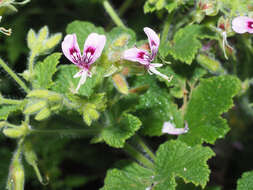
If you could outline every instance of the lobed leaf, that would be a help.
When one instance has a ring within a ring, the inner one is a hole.
[[[146,75],[144,76],[139,76],[136,81],[136,85],[148,85],[149,89],[143,94],[139,96],[139,103],[136,107],[138,110],[138,115],[143,123],[142,131],[145,135],[154,136],[158,136],[162,135],[162,129],[164,121],[169,121],[174,124],[178,129],[184,126],[182,115],[178,109],[177,105],[172,102],[172,99],[168,91],[168,89],[160,87],[156,80],[153,76]]]
[[[1,105],[0,108],[0,120],[7,120],[8,116],[12,113],[23,109],[23,104],[18,104],[20,105]]]
[[[81,78],[73,78],[74,75],[78,72],[78,68],[74,65],[60,65],[62,66],[58,67],[58,72],[56,73],[56,77],[54,83],[52,87],[53,90],[60,93],[73,93],[75,90],[77,86],[80,79]],[[97,84],[103,80],[103,68],[101,67],[95,67],[98,69],[94,69],[97,71],[91,71],[95,73],[93,75],[91,78],[87,77],[85,84],[81,86],[77,94],[88,97],[94,92],[94,88],[95,88]]]
[[[251,190],[253,186],[253,171],[251,171],[243,173],[242,177],[237,181],[237,190]]]
[[[232,98],[239,93],[240,89],[240,82],[238,78],[233,76],[225,75],[224,76],[214,77],[209,78],[201,80],[200,84],[193,90],[192,95],[187,106],[185,115],[185,119],[188,123],[189,127],[188,133],[178,137],[183,141],[190,145],[200,144],[204,142],[213,144],[218,138],[223,138],[229,130],[226,120],[219,116],[233,106]]]
[[[156,175],[154,178],[155,183],[154,190],[175,190],[176,184],[175,177],[181,177],[187,183],[191,182],[197,186],[200,185],[204,188],[209,179],[210,171],[207,164],[207,160],[211,158],[211,157],[215,155],[213,151],[208,147],[203,147],[199,145],[191,147],[184,143],[177,140],[173,140],[165,143],[160,146],[156,153],[156,157],[155,164],[156,168],[155,170]]]
[[[32,81],[33,86],[34,88],[38,88],[49,89],[53,84],[52,78],[55,73],[57,70],[57,65],[59,64],[59,60],[61,56],[61,53],[53,53],[45,58],[43,61],[44,62],[40,62],[35,65],[35,80]]]
[[[115,125],[111,125],[104,128],[101,133],[101,138],[109,145],[116,148],[122,148],[124,145],[125,141],[134,135],[136,131],[140,128],[141,124],[141,121],[135,116],[131,114],[123,114],[123,116],[121,117],[119,122],[114,124]]]
[[[120,169],[110,169],[107,173],[104,183],[104,187],[99,190],[117,190],[121,189],[128,190],[134,190],[132,189],[139,190],[145,190],[152,185],[152,175],[154,174],[152,170],[145,168],[141,166],[136,163],[132,162],[132,163],[125,164],[125,166]]]

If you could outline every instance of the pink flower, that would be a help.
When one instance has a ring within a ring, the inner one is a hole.
[[[253,19],[245,16],[240,16],[235,18],[234,18],[232,22],[232,26],[233,30],[237,33],[241,33],[240,34],[248,32],[249,33],[253,33]]]
[[[162,133],[167,133],[173,135],[178,135],[183,134],[188,132],[189,130],[187,122],[185,122],[185,127],[183,128],[175,128],[174,124],[169,121],[165,122],[164,122],[162,130]]]
[[[158,75],[167,80],[169,81],[172,79],[167,76],[159,72],[156,68],[162,66],[162,64],[156,63],[151,63],[155,58],[157,54],[160,42],[160,40],[157,34],[151,29],[145,26],[144,31],[148,37],[149,45],[151,52],[149,52],[145,50],[139,49],[135,47],[127,50],[124,52],[123,57],[124,59],[135,62],[139,62],[141,64],[145,66],[145,67],[151,75],[154,74]]]
[[[106,42],[106,38],[104,35],[100,35],[96,33],[91,33],[87,38],[84,44],[83,54],[82,56],[77,42],[76,34],[70,34],[66,36],[65,37],[63,42],[62,43],[62,50],[65,56],[73,63],[78,67],[80,68],[80,71],[73,76],[74,78],[81,77],[81,78],[75,92],[77,93],[80,87],[85,83],[87,76],[91,78],[92,74],[90,71],[90,67],[101,55],[101,54]]]

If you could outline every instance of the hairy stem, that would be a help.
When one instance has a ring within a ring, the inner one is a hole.
[[[134,0],[125,0],[119,9],[119,11],[118,11],[120,16],[122,16],[131,5],[133,1]]]
[[[124,150],[138,162],[142,164],[144,166],[148,168],[152,168],[150,169],[154,168],[154,166],[153,162],[152,162],[147,158],[135,149],[134,147],[127,143],[125,143]]]
[[[35,53],[31,52],[31,55],[29,56],[28,65],[29,73],[30,77],[29,80],[32,81],[34,73],[34,63],[36,55]]]
[[[140,136],[135,136],[135,140],[138,144],[139,145],[140,145],[142,149],[146,152],[153,161],[155,160],[155,155],[154,154],[150,149],[145,143]]]
[[[24,101],[20,100],[8,99],[0,97],[0,104],[8,104],[17,105],[22,103]]]
[[[126,27],[122,21],[119,17],[116,12],[111,5],[108,0],[104,0],[103,3],[103,5],[106,11],[110,16],[116,25],[122,27]]]
[[[93,136],[99,133],[100,130],[98,129],[63,129],[47,130],[42,130],[32,129],[30,133],[33,134],[37,133],[44,134],[51,134],[68,135],[74,135],[89,136]]]
[[[162,30],[161,44],[164,44],[167,40],[168,35],[172,19],[173,19],[174,13],[171,13],[171,15],[170,13],[165,21],[163,31]]]
[[[2,66],[2,67],[15,81],[23,88],[26,93],[30,92],[30,90],[26,85],[17,75],[9,66],[5,63],[4,62],[1,58],[0,61],[0,66]]]

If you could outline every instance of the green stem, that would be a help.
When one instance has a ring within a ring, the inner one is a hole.
[[[133,147],[130,144],[126,143],[125,142],[124,150],[137,161],[146,167],[152,169],[154,168],[154,166],[153,162],[152,162],[147,158],[139,152]]]
[[[119,11],[118,11],[120,16],[122,16],[130,6],[132,4],[133,0],[125,0],[119,9]]]
[[[28,61],[29,76],[30,76],[29,80],[32,81],[33,80],[34,70],[34,62],[36,55],[35,53],[31,52],[31,54]]]
[[[93,136],[99,133],[100,129],[64,129],[48,130],[41,130],[33,129],[29,132],[33,133],[48,134],[54,134],[54,133],[62,135],[76,135]]]
[[[24,101],[20,100],[16,100],[3,98],[0,97],[0,105],[3,104],[10,104],[17,105],[22,103]]]
[[[126,27],[115,11],[111,5],[108,0],[104,0],[103,3],[103,5],[106,11],[110,16],[116,25],[122,27]]]
[[[30,90],[25,84],[16,74],[8,65],[4,63],[2,59],[0,59],[0,66],[2,66],[5,71],[21,86],[23,88],[26,93],[30,92]]]
[[[169,14],[164,24],[164,28],[163,28],[161,40],[161,44],[164,44],[167,40],[167,38],[169,31],[172,19],[173,19],[174,13],[170,13],[172,14]]]
[[[154,161],[156,157],[155,155],[150,149],[144,142],[141,138],[142,137],[136,136],[135,137],[136,144],[137,142],[139,146],[140,145],[143,150],[148,154],[150,158]]]

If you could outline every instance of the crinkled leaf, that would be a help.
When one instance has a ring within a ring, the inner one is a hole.
[[[187,183],[191,182],[196,185],[200,185],[204,188],[209,179],[210,171],[207,164],[207,160],[211,158],[211,157],[215,155],[213,151],[208,147],[204,147],[200,145],[195,146],[191,147],[184,143],[178,140],[174,141],[169,141],[161,145],[157,151],[156,155],[155,166],[156,175],[154,178],[154,182],[158,184],[154,186],[154,190],[174,190],[176,186],[175,176],[176,177],[184,178],[182,179]]]
[[[60,93],[73,93],[75,90],[79,82],[80,78],[73,78],[74,75],[78,72],[78,68],[74,65],[60,65],[62,66],[58,67],[58,72],[56,73],[56,77],[52,89]],[[93,92],[97,84],[103,80],[103,68],[101,67],[97,67],[92,70],[92,74],[94,71],[94,73],[91,78],[87,77],[85,84],[83,84],[80,88],[78,92],[78,94],[89,97]]]
[[[120,148],[124,146],[125,141],[135,134],[135,132],[139,129],[141,125],[141,121],[135,116],[131,114],[123,114],[123,116],[121,117],[119,122],[109,126],[105,127],[102,131],[101,136],[104,141],[109,145],[116,148]]]
[[[206,27],[199,25],[190,25],[183,28],[176,32],[172,42],[170,44],[168,43],[162,44],[160,50],[162,56],[165,57],[169,54],[171,54],[172,55],[174,59],[179,60],[188,64],[191,64],[196,55],[198,51],[202,46],[202,45],[199,39],[207,38],[210,39],[215,39],[216,37],[215,33],[211,31]]]
[[[57,66],[59,62],[60,56],[61,58],[61,53],[55,53],[50,55],[46,58],[45,58],[43,62],[38,62],[35,66],[35,80],[32,81],[34,89],[35,88],[42,88],[49,89],[52,85],[53,83],[52,78],[54,74],[57,70]]]
[[[154,171],[142,167],[135,163],[126,164],[119,169],[112,169],[108,171],[102,190],[114,190],[122,189],[126,190],[131,189],[142,190],[146,190],[150,189],[155,190],[176,190],[176,182],[175,178],[178,177],[182,178],[186,183],[190,182],[196,185],[199,185],[203,188],[206,184],[209,178],[210,171],[207,164],[207,160],[213,156],[214,156],[214,152],[210,148],[199,145],[192,147],[190,147],[184,143],[178,140],[176,141],[169,141],[161,145],[157,151],[154,166]]]
[[[174,9],[178,8],[181,4],[182,5],[187,1],[172,0],[174,1],[170,0],[147,0],[144,6],[144,12],[147,13],[155,11],[158,11],[165,8],[170,14]]]
[[[139,103],[137,106],[138,111],[138,115],[143,123],[142,131],[145,135],[154,136],[158,136],[162,135],[162,129],[164,121],[169,121],[174,124],[177,128],[181,128],[184,124],[181,112],[178,110],[177,105],[172,102],[172,99],[169,94],[168,89],[161,87],[159,83],[157,83],[155,76],[144,75],[146,76],[139,77],[136,81],[136,86],[143,85],[148,85],[149,89],[143,94],[139,96]]]
[[[21,105],[1,105],[0,108],[0,120],[7,120],[8,116],[12,113],[23,109],[23,104],[19,104]]]
[[[226,75],[224,76],[214,77],[207,79],[202,80],[197,88],[193,90],[193,92],[188,104],[185,116],[185,120],[188,122],[189,128],[188,133],[178,137],[183,141],[190,145],[200,144],[204,142],[213,144],[217,138],[223,138],[229,130],[226,120],[219,116],[233,106],[233,102],[232,98],[239,92],[240,88],[240,83],[239,79],[233,76]]]
[[[104,29],[101,27],[97,27],[91,23],[90,22],[80,21],[74,21],[67,25],[66,32],[69,34],[73,34],[74,32],[77,36],[77,40],[81,51],[82,51],[84,44],[85,41],[89,34],[92,33],[104,34]]]
[[[201,42],[197,39],[197,35],[201,27],[197,25],[191,25],[179,30],[175,35],[173,40],[173,44],[169,52],[175,59],[179,59],[179,60],[188,64],[191,64],[195,56],[198,51],[198,49],[202,47]]]
[[[152,182],[152,179],[153,171],[149,169],[143,167],[133,162],[134,163],[125,164],[127,165],[120,169],[110,169],[107,173],[104,183],[104,187],[100,189],[103,190],[118,190],[122,189],[123,190],[134,190],[132,189],[139,190],[147,190],[147,188],[151,186]]]
[[[175,97],[178,98],[182,98],[184,94],[185,82],[186,81],[185,77],[181,76],[181,75],[176,73],[171,67],[164,67],[158,70],[160,71],[160,72],[168,76],[173,76],[173,79],[169,82],[166,80],[160,77],[159,76],[159,80],[165,82],[168,88],[169,87],[170,89],[170,94]]]
[[[237,190],[251,190],[253,186],[253,171],[251,171],[243,173],[242,177],[237,181]]]

